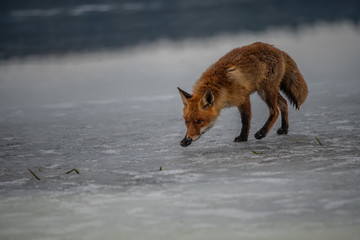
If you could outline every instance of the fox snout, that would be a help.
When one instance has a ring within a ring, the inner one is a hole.
[[[185,136],[184,138],[180,143],[180,144],[182,147],[186,147],[190,145],[192,143],[193,139],[189,137]]]

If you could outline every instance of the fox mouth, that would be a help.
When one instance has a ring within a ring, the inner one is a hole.
[[[185,136],[183,140],[180,143],[180,144],[182,147],[186,147],[190,145],[191,143],[196,141],[200,138],[202,134],[199,135],[193,138],[189,137],[187,137]]]
[[[180,144],[182,147],[186,147],[190,145],[191,143],[196,141],[206,132],[213,127],[216,121],[215,119],[214,121],[212,121],[209,125],[205,127],[200,130],[200,134],[192,138],[190,137],[185,136],[180,143]]]
[[[180,143],[180,144],[182,147],[186,147],[190,145],[192,142],[192,138],[187,138],[185,137]]]

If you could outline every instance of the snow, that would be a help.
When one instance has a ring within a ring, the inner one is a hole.
[[[342,23],[333,25],[308,26],[295,33],[279,29],[256,35],[244,34],[214,37],[206,42],[191,40],[180,43],[163,42],[151,47],[146,46],[123,52],[97,54],[108,57],[97,63],[95,55],[65,56],[59,59],[29,59],[21,61],[11,61],[0,66],[2,76],[0,122],[0,239],[262,239],[357,239],[360,233],[360,109],[360,71],[355,65],[360,61],[360,40],[358,27]],[[249,142],[234,144],[233,139],[240,131],[239,113],[234,108],[224,110],[214,128],[202,136],[197,142],[186,148],[180,147],[180,141],[186,132],[182,117],[182,103],[176,89],[177,85],[189,91],[193,83],[207,66],[232,47],[260,39],[274,44],[295,58],[309,85],[310,95],[299,111],[289,110],[290,130],[288,136],[276,136],[279,120],[267,137],[257,141],[253,136],[266,120],[268,113],[265,105],[256,95],[252,96],[252,123]],[[36,180],[27,169],[32,170],[41,180]],[[94,96],[83,90],[84,84]],[[75,168],[80,172],[66,173]],[[338,45],[345,38],[347,44]],[[153,58],[161,53],[162,59]],[[108,78],[100,78],[105,72]],[[128,67],[137,62],[137,67]],[[50,75],[49,84],[44,84]]]

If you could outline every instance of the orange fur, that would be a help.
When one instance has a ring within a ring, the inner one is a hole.
[[[286,134],[288,129],[288,113],[286,100],[279,94],[279,89],[283,91],[293,104],[298,108],[305,100],[308,92],[306,84],[293,59],[286,53],[266,43],[257,42],[250,45],[234,49],[221,58],[206,70],[195,84],[193,88],[192,96],[179,88],[184,104],[184,117],[186,121],[187,133],[182,143],[183,147],[189,145],[192,141],[196,140],[203,134],[202,130],[211,128],[224,107],[237,106],[240,112],[242,120],[242,128],[241,133],[234,141],[246,141],[249,134],[251,113],[250,94],[256,91],[269,107],[269,117],[266,123],[254,136],[258,139],[264,138],[278,117],[280,108],[282,119],[282,124],[277,134]]]

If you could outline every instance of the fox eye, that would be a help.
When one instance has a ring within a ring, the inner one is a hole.
[[[197,119],[196,124],[200,124],[204,121],[202,120],[198,120]]]
[[[190,124],[189,123],[186,119],[185,122],[186,124]]]

